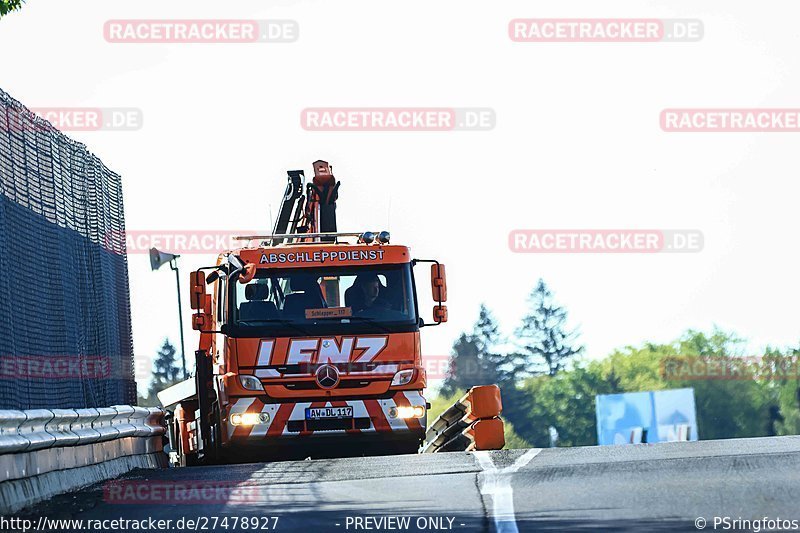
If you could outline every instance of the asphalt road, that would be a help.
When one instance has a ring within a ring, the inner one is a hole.
[[[706,519],[706,530],[714,531],[713,517],[750,519],[775,518],[800,520],[800,437],[767,438],[628,446],[569,448],[297,461],[133,472],[112,484],[96,485],[75,494],[61,496],[31,511],[30,516],[109,520],[119,518],[173,520],[167,529],[237,531],[247,530],[308,531],[484,531],[655,530],[696,531],[695,519]],[[250,517],[246,529],[241,517]],[[392,517],[407,517],[407,524]]]

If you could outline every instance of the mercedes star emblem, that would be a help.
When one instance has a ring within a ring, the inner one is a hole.
[[[316,380],[319,386],[324,389],[331,389],[336,387],[340,381],[340,374],[337,368],[332,365],[327,364],[318,368],[315,374]]]

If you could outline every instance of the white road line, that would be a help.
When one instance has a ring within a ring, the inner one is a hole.
[[[495,529],[498,533],[518,533],[514,511],[513,492],[511,485],[512,475],[538,455],[543,450],[533,448],[515,461],[513,465],[502,469],[497,469],[494,464],[488,451],[475,451],[474,455],[483,471],[479,475],[479,485],[482,496],[491,496],[492,502],[491,517],[494,521]]]

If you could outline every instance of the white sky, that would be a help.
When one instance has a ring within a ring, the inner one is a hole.
[[[308,1],[86,1],[28,0],[22,11],[0,19],[0,87],[29,107],[132,107],[142,109],[145,125],[138,131],[66,132],[84,143],[123,179],[128,230],[269,229],[269,206],[276,215],[287,169],[303,168],[310,176],[312,160],[330,161],[341,183],[340,230],[389,227],[395,243],[409,244],[417,257],[435,257],[448,265],[450,323],[423,331],[424,354],[446,354],[458,332],[474,323],[480,301],[488,303],[510,334],[524,309],[524,299],[538,277],[544,277],[579,327],[590,358],[601,357],[616,347],[648,340],[669,341],[688,328],[710,329],[714,323],[750,339],[752,351],[798,341],[797,154],[798,133],[663,133],[658,126],[661,109],[681,107],[799,107],[797,2],[671,1],[668,6],[646,1],[488,2],[441,0],[436,2]],[[691,228],[705,233],[705,250],[695,254],[611,255],[513,255],[506,246],[509,231],[516,228]],[[696,43],[512,43],[507,36],[508,21],[519,17],[623,17],[698,18],[704,22],[705,38]],[[108,44],[101,33],[106,19],[290,19],[299,22],[300,40],[289,44]],[[489,107],[496,111],[497,127],[489,132],[307,132],[298,125],[302,108],[323,107]],[[132,255],[130,266],[135,351],[142,362],[155,353],[166,335],[178,343],[174,277],[167,267],[152,274],[146,255]],[[184,293],[188,272],[213,258],[186,255],[180,260]],[[197,345],[184,297],[188,354]]]

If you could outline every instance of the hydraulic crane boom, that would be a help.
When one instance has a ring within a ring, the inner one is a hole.
[[[305,187],[307,193],[303,194],[305,176],[302,170],[288,171],[288,181],[282,204],[272,234],[277,235],[305,233],[333,233],[337,232],[336,205],[340,183],[336,181],[327,162],[319,160],[313,163],[315,175],[312,182]],[[284,243],[285,238],[277,237],[270,240],[273,246]],[[333,242],[336,238],[327,236],[319,238],[318,242]]]

